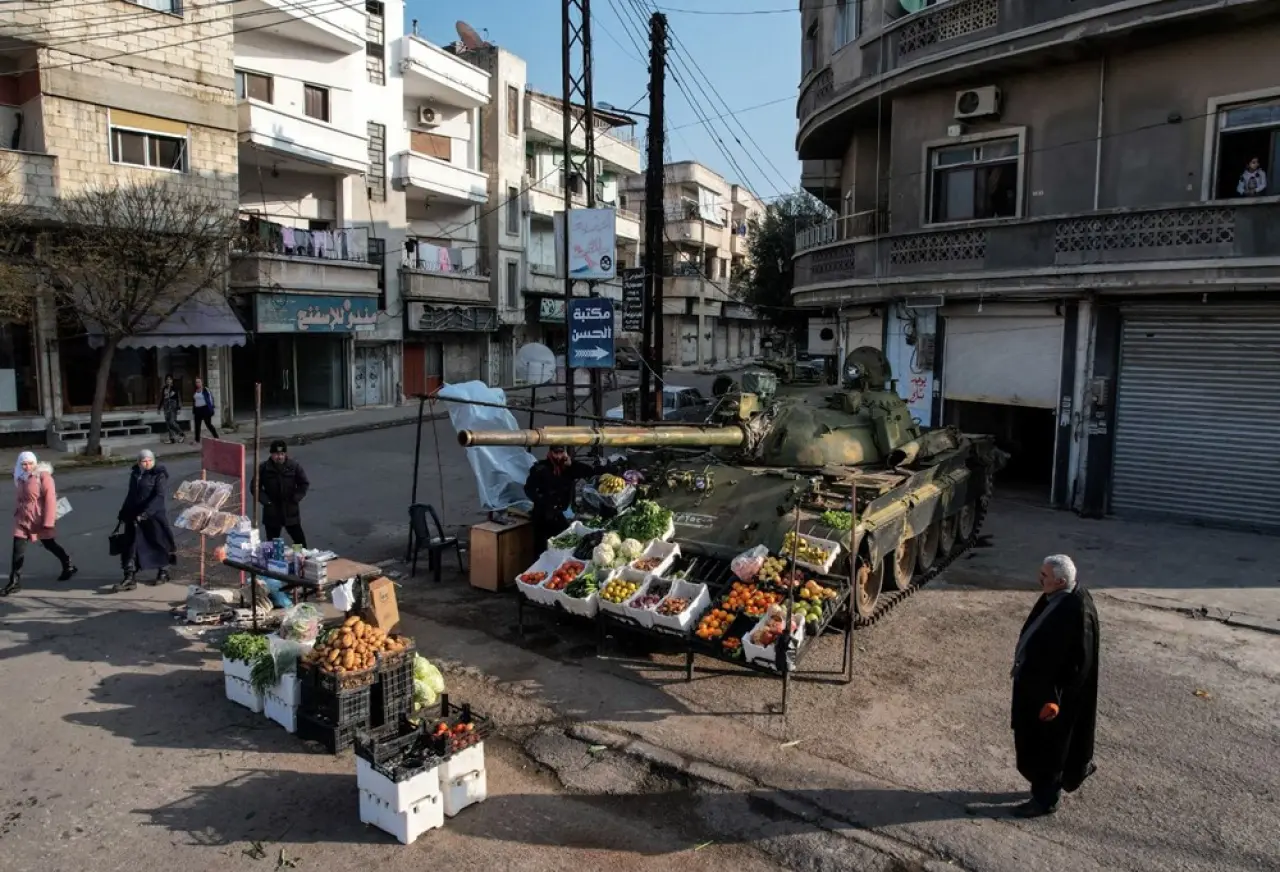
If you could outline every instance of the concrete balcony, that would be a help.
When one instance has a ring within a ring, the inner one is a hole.
[[[258,291],[276,293],[296,292],[335,295],[378,295],[380,266],[369,262],[367,256],[368,245],[367,227],[349,231],[352,241],[351,250],[325,257],[305,256],[278,250],[248,250],[234,253],[229,280],[231,287],[242,292]],[[303,245],[305,231],[298,231],[293,240]]]
[[[52,209],[57,199],[59,188],[56,156],[29,152],[0,149],[0,210],[17,213],[16,218],[28,211],[38,214]]]
[[[350,133],[331,124],[304,116],[286,114],[270,104],[251,99],[244,99],[237,104],[239,143],[267,153],[271,157],[267,162],[275,164],[281,160],[302,164],[301,169],[314,171],[318,169],[345,176],[363,173],[368,169],[367,141],[364,136]]]
[[[639,144],[626,133],[631,128],[598,128],[594,140],[596,157],[614,172],[634,174],[640,172],[641,162]],[[525,102],[526,133],[529,140],[562,146],[563,141],[563,114],[558,105],[553,107],[531,95],[527,95]],[[574,131],[572,142],[574,148],[585,150],[585,136],[579,125]]]
[[[395,156],[393,178],[394,182],[407,188],[413,188],[430,194],[444,201],[459,205],[480,205],[488,202],[488,178],[486,174],[445,161],[407,150]]]
[[[1170,208],[1116,210],[1027,219],[948,225],[946,229],[854,238],[844,241],[822,242],[796,255],[793,300],[801,307],[860,303],[915,296],[998,296],[1002,293],[1139,292],[1192,288],[1228,290],[1270,279],[1280,267],[1280,196],[1189,204]]]
[[[565,280],[556,276],[555,264],[536,264],[530,263],[528,269],[528,275],[526,280],[525,291],[533,293],[551,295],[564,293]]]
[[[639,241],[641,237],[641,222],[638,214],[624,210],[618,209],[616,213],[616,238],[634,241]]]
[[[530,187],[530,180],[525,176],[524,185],[527,189],[525,196],[529,211],[538,218],[551,219],[557,213],[564,210],[564,196],[563,189],[544,183]],[[615,234],[618,240],[640,241],[641,226],[639,214],[598,203],[598,208],[616,208],[616,221]],[[573,201],[575,208],[587,208],[586,197],[574,195]]]
[[[730,249],[732,255],[737,256],[748,256],[750,249],[749,237],[734,232],[731,236]]]
[[[841,158],[845,153],[851,128],[861,124],[875,125],[876,105],[906,88],[972,86],[978,78],[1035,69],[1050,59],[1101,51],[1122,43],[1127,50],[1166,41],[1170,27],[1186,30],[1212,23],[1241,28],[1275,11],[1271,0],[1144,0],[1038,0],[1034,3],[1018,3],[1007,0],[949,0],[869,29],[842,52],[858,52],[858,58],[838,57],[835,63],[810,74],[802,83],[796,111],[799,124],[796,149],[801,160]]]
[[[413,35],[400,38],[400,67],[403,77],[405,98],[428,103],[438,101],[451,106],[471,109],[486,105],[489,101],[490,75],[477,67]]]
[[[490,305],[490,282],[487,277],[460,272],[442,272],[404,267],[400,267],[399,274],[401,295],[405,300],[433,303],[450,303]]]
[[[319,12],[316,6],[303,0],[242,0],[236,8],[235,30],[262,31],[337,53],[348,54],[364,48],[366,21],[364,4],[340,3]]]

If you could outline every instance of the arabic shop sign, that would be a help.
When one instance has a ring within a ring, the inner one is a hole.
[[[376,298],[277,294],[258,294],[255,301],[257,333],[342,333],[371,331],[375,329],[378,314]]]
[[[569,324],[568,367],[573,368],[593,368],[612,369],[614,365],[615,346],[614,341],[614,317],[613,300],[606,298],[573,299],[569,306]]]
[[[573,209],[568,212],[569,244],[569,274],[573,279],[590,280],[609,280],[615,278],[616,236],[616,211],[611,208]],[[553,230],[556,248],[557,266],[557,275],[564,276],[564,212],[560,211],[553,216]]]
[[[643,328],[644,276],[643,267],[624,270],[622,274],[622,292],[623,308],[622,329],[626,332],[641,332]]]
[[[559,324],[565,323],[565,300],[562,298],[550,298],[544,297],[539,300],[539,320],[543,322],[553,322]]]

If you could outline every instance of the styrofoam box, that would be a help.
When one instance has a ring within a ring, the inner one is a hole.
[[[580,521],[575,520],[563,531],[558,536],[567,533],[572,533],[582,537],[598,532],[598,529],[589,527]],[[547,542],[547,551],[552,552],[567,551],[571,553],[573,549],[561,549],[557,548],[552,544],[552,540],[557,537],[550,537]]]
[[[222,660],[223,674],[240,679],[247,682],[251,680],[252,668],[250,664],[244,661],[236,660],[230,660],[224,656]]]
[[[653,570],[640,570],[634,566],[635,560],[622,569],[621,573],[623,577],[630,581],[640,582],[651,576],[660,576],[669,570],[673,562],[680,554],[680,545],[658,539],[650,542],[637,560],[660,558],[661,562]]]
[[[251,682],[231,674],[224,674],[224,680],[226,695],[229,700],[245,707],[256,713],[262,713],[264,704],[263,697],[253,689]]]
[[[562,590],[554,593],[558,602],[571,614],[589,618],[595,617],[599,608],[599,597],[597,592],[583,598],[576,598],[570,596]],[[597,569],[597,581],[598,587],[602,587],[611,581],[617,574],[616,570]],[[583,572],[589,571],[593,566],[589,563]]]
[[[440,789],[444,799],[444,814],[450,818],[468,806],[484,801],[487,797],[487,779],[484,754],[484,743],[481,742],[453,756],[439,766]]]
[[[689,606],[680,614],[672,616],[663,615],[654,610],[652,619],[653,625],[680,632],[687,632],[692,625],[710,605],[710,595],[706,584],[675,580],[665,600],[674,597],[685,598],[690,601]]]
[[[670,584],[671,582],[652,575],[649,580],[644,583],[634,596],[628,600],[622,613],[625,616],[635,621],[644,628],[652,628],[656,612],[652,609],[641,609],[633,607],[632,604],[647,593],[654,584]]]
[[[799,567],[824,575],[828,574],[842,550],[842,545],[838,542],[806,534],[800,534],[801,540],[827,550],[828,556],[825,564],[819,565],[796,559],[795,564]],[[785,548],[779,553],[783,558],[791,559],[791,551]]]
[[[754,662],[774,668],[776,661],[776,642],[772,645],[765,647],[754,644],[750,641],[755,632],[767,622],[768,616],[767,611],[752,629],[742,637],[742,646],[744,658],[748,663]],[[805,624],[803,620],[798,620],[799,628],[793,635],[798,643],[803,641],[805,634]]]
[[[392,812],[400,813],[408,811],[428,797],[440,795],[443,783],[439,772],[442,766],[436,766],[401,782],[394,782],[374,769],[366,760],[357,757],[357,785],[360,790],[368,792],[388,806]]]
[[[544,604],[549,604],[554,601],[555,592],[546,590],[544,586],[554,571],[565,562],[567,552],[559,551],[547,551],[542,554],[537,561],[520,575],[530,572],[544,572],[548,575],[537,585],[526,584],[519,581],[519,575],[514,581],[516,586],[520,593],[533,602]]]
[[[642,592],[647,581],[648,575],[636,582],[640,585],[632,596],[620,603],[614,603],[606,600],[598,595],[599,609],[609,613],[619,615],[626,615],[631,614],[626,611],[626,605],[629,600]],[[625,572],[618,574],[622,579],[626,578]],[[600,585],[602,591],[605,585]]]
[[[280,677],[278,682],[263,694],[263,710],[266,717],[282,726],[290,733],[296,733],[296,714],[301,701],[301,685],[295,673],[286,673]]]
[[[375,826],[394,837],[403,844],[411,844],[424,833],[444,825],[443,799],[438,791],[422,798],[405,812],[395,812],[388,803],[367,790],[359,789],[360,822]]]

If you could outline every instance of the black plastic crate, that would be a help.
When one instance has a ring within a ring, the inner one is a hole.
[[[437,766],[444,761],[427,747],[422,724],[412,724],[403,716],[399,721],[385,727],[381,736],[365,733],[358,734],[355,744],[355,755],[366,761],[375,771],[394,782],[399,783]]]
[[[368,686],[332,693],[304,684],[302,688],[302,710],[325,720],[338,726],[366,726],[370,724],[372,713],[372,687]]]
[[[363,725],[354,724],[346,726],[339,726],[321,716],[299,711],[297,717],[297,734],[300,740],[319,743],[327,749],[330,754],[337,754],[353,745],[358,731],[362,729]]]
[[[411,713],[413,702],[413,663],[407,663],[402,666],[381,676],[372,689],[371,698],[371,708],[373,725],[394,724],[400,716]]]
[[[424,731],[425,748],[444,761],[456,754],[483,741],[493,733],[494,727],[492,720],[473,712],[469,704],[455,706],[450,703],[448,694],[443,694],[434,717],[427,717],[427,710],[421,713]],[[470,730],[461,734],[455,734],[452,729],[459,723],[468,723],[472,725]],[[440,724],[445,724],[449,731],[447,735],[438,735],[437,730]]]
[[[416,645],[412,639],[398,634],[392,634],[391,638],[404,643],[405,647],[401,650],[393,652],[378,652],[377,657],[377,664],[375,668],[378,675],[384,675],[388,672],[396,670],[406,665],[411,669],[416,652]]]
[[[317,665],[298,661],[298,674],[304,689],[310,687],[318,691],[335,695],[341,691],[353,690],[373,685],[377,677],[377,667],[361,670],[351,670],[339,673],[322,670]]]

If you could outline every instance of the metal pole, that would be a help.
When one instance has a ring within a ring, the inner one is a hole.
[[[426,402],[426,394],[419,396],[420,401],[416,427],[413,480],[412,484],[410,506],[417,505],[417,495],[419,483],[420,461],[424,413]],[[412,559],[414,544],[414,533],[412,522],[409,528],[409,535],[405,559],[406,563]]]
[[[662,408],[664,346],[662,252],[665,234],[664,187],[664,92],[667,34],[666,16],[655,12],[650,19],[651,34],[648,143],[645,188],[645,238],[644,242],[645,294],[645,332],[641,420],[661,420]],[[654,393],[646,390],[650,370],[654,377]]]
[[[252,516],[253,528],[256,532],[259,524],[261,481],[260,468],[261,404],[261,382],[256,382],[254,390],[254,424],[253,453],[254,487]],[[258,617],[256,591],[258,576],[254,572],[251,576],[251,596],[252,626],[254,631],[258,631]]]

